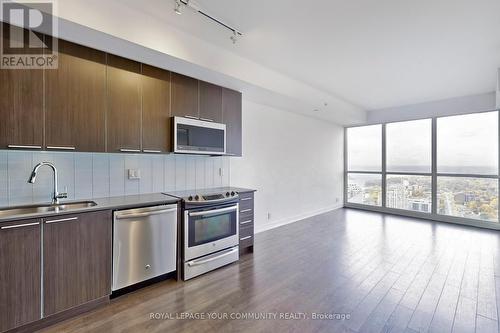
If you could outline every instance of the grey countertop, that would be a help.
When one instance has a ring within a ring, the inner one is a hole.
[[[147,206],[170,204],[176,204],[180,200],[171,196],[159,193],[155,194],[150,194],[134,195],[91,199],[87,201],[93,201],[98,204],[92,207],[88,207],[57,212],[58,211],[16,215],[11,215],[3,217],[0,217],[0,223],[16,220],[31,219],[79,213],[103,210],[112,210],[123,209]],[[21,206],[14,206],[10,207],[1,207],[0,210],[5,209],[19,207]],[[75,201],[66,201],[70,203]]]
[[[179,202],[179,197],[186,196],[191,194],[200,192],[207,193],[221,193],[234,191],[238,193],[255,192],[255,190],[236,187],[220,187],[211,189],[184,191],[174,191],[164,194],[160,193],[109,197],[85,200],[86,201],[93,201],[98,204],[92,207],[88,207],[63,211],[44,212],[28,214],[23,214],[4,216],[0,217],[0,223],[18,220],[31,219],[80,213],[93,211],[108,210],[115,210],[132,208],[168,204],[175,204]],[[0,207],[0,211],[3,209],[16,208],[22,206],[14,206],[10,207]],[[74,201],[66,201],[69,203]]]

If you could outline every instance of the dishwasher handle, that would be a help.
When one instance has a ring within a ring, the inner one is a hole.
[[[156,215],[164,214],[172,212],[177,212],[177,208],[168,208],[170,209],[156,210],[151,211],[136,213],[116,213],[115,216],[116,219],[127,219],[145,217]]]

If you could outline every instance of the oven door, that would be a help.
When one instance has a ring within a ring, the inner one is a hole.
[[[181,117],[174,117],[174,152],[177,153],[202,154],[215,155],[224,155],[226,152],[226,125],[222,124],[194,119],[190,119]]]
[[[184,214],[184,259],[189,260],[197,258],[214,252],[223,250],[239,244],[238,236],[239,232],[238,228],[239,220],[238,204],[234,205],[201,210],[186,210]]]

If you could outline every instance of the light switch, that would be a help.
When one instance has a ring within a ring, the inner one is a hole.
[[[131,180],[137,180],[141,178],[140,171],[140,169],[128,169],[128,179]]]

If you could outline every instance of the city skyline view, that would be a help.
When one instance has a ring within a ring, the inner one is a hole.
[[[498,185],[499,181],[498,148],[498,111],[438,118],[436,119],[436,209],[432,208],[432,119],[389,123],[385,125],[386,158],[385,165],[386,188],[384,194],[382,187],[382,134],[382,124],[351,128],[347,132],[347,202],[364,205],[382,207],[384,195],[386,208],[437,214],[499,223],[498,210]],[[495,178],[483,178],[487,176]]]

